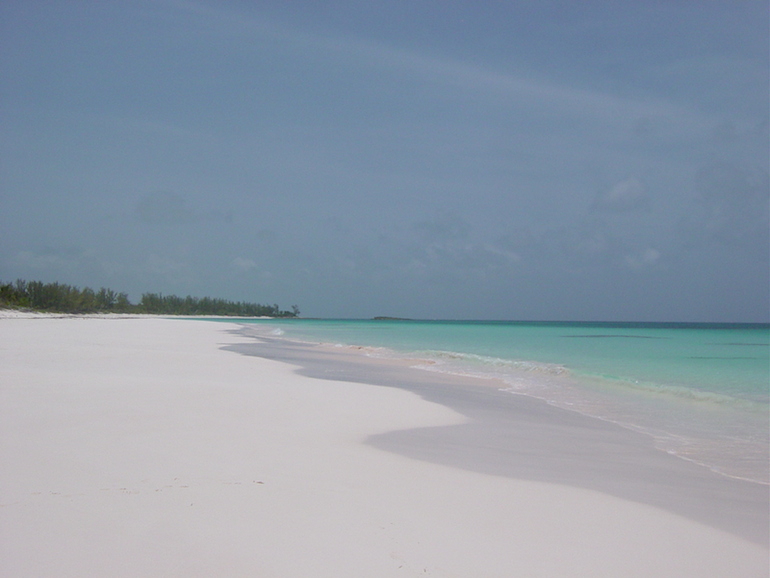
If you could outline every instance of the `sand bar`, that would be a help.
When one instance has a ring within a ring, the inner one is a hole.
[[[768,576],[768,549],[749,519],[743,529],[728,505],[719,510],[730,520],[698,519],[689,505],[684,511],[640,499],[623,476],[609,488],[575,481],[591,476],[566,473],[594,457],[543,464],[576,430],[574,424],[544,427],[553,414],[524,405],[521,420],[549,439],[532,451],[525,472],[502,466],[494,427],[473,433],[473,447],[488,446],[493,453],[469,461],[467,442],[451,442],[442,432],[459,432],[488,418],[468,415],[468,400],[454,405],[422,391],[368,385],[341,373],[337,361],[326,363],[327,380],[301,375],[324,368],[322,359],[311,371],[274,359],[239,354],[255,342],[229,325],[202,321],[155,319],[0,319],[0,576],[267,576],[286,577],[495,576]],[[669,480],[684,499],[689,492],[676,475]],[[623,462],[622,443],[615,439],[609,446]],[[746,505],[741,496],[730,496],[739,514]],[[522,437],[521,455],[533,440]],[[607,440],[600,428],[590,435]]]

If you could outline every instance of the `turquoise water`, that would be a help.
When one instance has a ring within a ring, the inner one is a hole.
[[[494,379],[500,389],[543,399],[554,405],[613,422],[650,435],[660,449],[707,466],[726,475],[768,483],[770,460],[768,445],[768,413],[770,405],[770,326],[763,324],[531,323],[517,322],[295,320],[260,320],[252,322],[274,337],[347,346],[366,346],[370,356],[413,358],[420,369]]]

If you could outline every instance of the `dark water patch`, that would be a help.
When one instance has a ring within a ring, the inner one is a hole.
[[[599,334],[597,335],[564,335],[560,337],[569,338],[617,338],[640,339],[665,339],[661,337],[651,336],[632,335],[610,334]]]
[[[758,360],[765,359],[762,357],[738,356],[730,356],[726,357],[722,356],[691,356],[687,358],[689,359],[712,360]]]
[[[712,345],[740,346],[753,346],[766,347],[770,347],[770,343],[741,343],[738,342],[734,343],[727,343],[723,344],[717,343]]]

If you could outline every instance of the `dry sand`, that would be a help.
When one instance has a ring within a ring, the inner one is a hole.
[[[0,576],[136,576],[377,577],[412,576],[760,577],[769,575],[767,546],[665,509],[593,489],[478,472],[403,456],[366,442],[390,432],[461,425],[468,417],[406,390],[302,376],[289,364],[221,349],[250,342],[228,325],[201,321],[157,319],[0,319]]]

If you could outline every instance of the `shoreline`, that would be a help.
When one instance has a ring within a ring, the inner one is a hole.
[[[572,485],[659,507],[764,544],[770,539],[767,484],[726,475],[700,463],[657,449],[654,437],[614,422],[552,405],[546,401],[526,394],[513,395],[502,387],[504,383],[477,377],[426,371],[414,366],[414,359],[367,357],[365,347],[352,346],[340,348],[329,344],[315,344],[265,336],[243,324],[240,333],[258,341],[249,345],[238,345],[225,348],[246,355],[254,355],[299,366],[298,373],[311,378],[343,380],[401,389],[417,394],[425,400],[445,406],[468,418],[466,423],[439,428],[391,432],[373,437],[366,442],[376,447],[418,459],[505,477]],[[721,507],[732,495],[747,501],[740,512]],[[684,496],[678,491],[668,492],[671,483],[695,489]],[[599,451],[613,452],[609,459],[603,459]],[[636,480],[646,480],[647,486],[641,487]],[[489,439],[498,440],[491,450]],[[580,456],[580,460],[572,459],[571,453]]]
[[[560,576],[766,576],[768,548],[745,509],[768,509],[728,484],[715,488],[700,468],[694,478],[660,467],[627,431],[568,417],[543,403],[484,389],[506,403],[501,408],[464,379],[438,381],[428,372],[371,362],[362,370],[390,387],[366,384],[360,364],[345,364],[324,354],[300,363],[241,354],[263,345],[242,334],[238,325],[158,318],[65,320],[7,320],[0,324],[0,441],[0,568],[3,574],[18,576],[258,575],[263,576]],[[670,496],[701,507],[689,482],[704,484],[725,499],[712,520],[622,493],[655,493],[668,484]],[[586,479],[609,479],[616,488],[591,488]],[[274,343],[271,356],[297,356],[297,352]],[[515,434],[503,427],[512,420],[520,427]]]
[[[347,345],[323,340],[323,335],[307,338],[286,335],[278,328],[276,333],[260,330],[260,325],[248,323],[243,326],[253,329],[253,336],[327,348],[332,355],[344,349],[389,363],[396,359],[419,370],[466,379],[517,395],[542,400],[552,406],[604,421],[650,437],[658,449],[686,461],[700,465],[729,478],[770,486],[767,401],[755,401],[699,389],[691,390],[674,385],[667,389],[659,384],[648,385],[643,381],[625,381],[619,384],[606,382],[601,375],[571,370],[559,361],[512,361],[487,358],[491,362],[501,362],[505,368],[500,370],[493,364],[486,367],[456,361],[478,356],[461,351],[398,351],[387,346],[367,345],[354,345],[355,341],[346,341]],[[740,425],[740,429],[719,428],[719,424]]]

